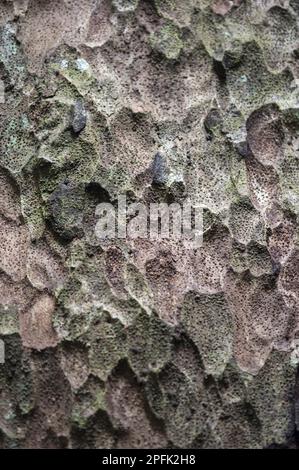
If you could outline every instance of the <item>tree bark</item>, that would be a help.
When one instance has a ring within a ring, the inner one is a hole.
[[[298,107],[298,2],[294,0],[2,0],[0,4],[0,356],[0,447],[7,448],[258,448],[298,446],[299,276],[298,219],[299,212]],[[124,235],[123,228],[137,230],[136,211],[128,214],[120,228],[120,205],[124,199],[128,207],[137,202],[145,211],[156,204],[181,208],[188,200],[201,211],[203,228],[202,244],[193,246],[174,236],[151,238],[146,226],[146,236]],[[104,238],[99,234],[103,207],[113,236]]]

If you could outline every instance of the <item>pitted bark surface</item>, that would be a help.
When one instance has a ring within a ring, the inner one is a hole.
[[[0,365],[0,446],[4,448],[162,448],[249,448],[298,446],[299,276],[298,218],[299,214],[298,2],[291,0],[4,0],[0,1],[0,79],[4,85],[5,101],[0,103],[0,337],[5,343],[5,363]],[[115,204],[120,194],[132,202],[180,202],[189,197],[204,206],[204,235],[202,247],[193,251],[172,240],[120,239],[101,241],[95,236],[96,208],[101,201]]]

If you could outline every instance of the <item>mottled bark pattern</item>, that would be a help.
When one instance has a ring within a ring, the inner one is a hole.
[[[223,448],[298,447],[299,395],[297,371],[299,359],[299,208],[298,13],[298,0],[0,0],[0,79],[5,93],[0,102],[0,337],[5,343],[5,363],[0,365],[0,446],[4,448],[103,448],[144,447]],[[193,251],[169,240],[160,241],[119,239],[101,242],[95,237],[95,209],[99,202],[115,202],[121,193],[134,202],[182,202],[188,195],[204,206],[204,246]]]

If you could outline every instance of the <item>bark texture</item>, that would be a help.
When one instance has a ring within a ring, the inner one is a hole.
[[[296,381],[299,356],[299,195],[298,28],[299,0],[0,0],[0,78],[4,86],[4,101],[0,105],[0,334],[5,346],[5,363],[0,365],[0,447],[104,448],[143,447],[253,448],[298,445],[299,407],[299,385]],[[204,206],[204,241],[201,249],[189,250],[174,241],[126,240],[99,241],[95,235],[96,207],[101,201],[115,203],[120,193],[133,202],[182,202],[188,195]]]

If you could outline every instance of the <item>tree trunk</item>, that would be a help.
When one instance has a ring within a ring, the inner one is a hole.
[[[9,448],[257,448],[298,446],[299,386],[296,380],[299,355],[299,272],[298,217],[299,213],[298,104],[298,0],[1,0],[0,5],[0,374],[0,447]],[[182,223],[183,214],[190,216],[189,233]]]

